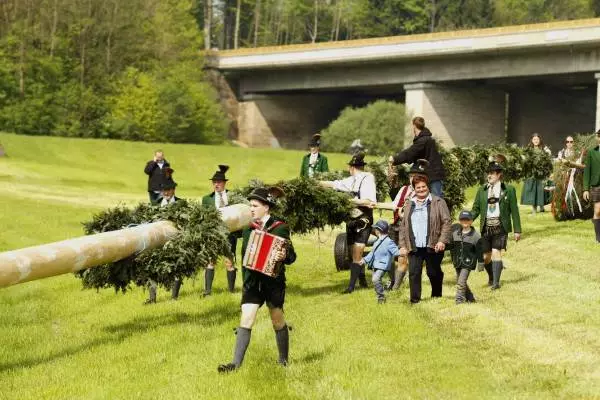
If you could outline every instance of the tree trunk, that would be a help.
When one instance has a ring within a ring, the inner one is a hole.
[[[235,23],[234,38],[234,49],[237,49],[239,46],[239,34],[240,24],[241,12],[242,0],[237,0],[236,11]]]
[[[431,4],[430,21],[430,32],[434,32],[435,30],[435,25],[436,15],[437,9],[436,0],[431,0]]]
[[[319,0],[314,0],[314,13],[313,30],[311,40],[312,38],[312,43],[315,43],[317,38],[318,32],[318,14],[319,10],[318,3]]]
[[[50,51],[50,57],[52,58],[54,54],[55,44],[56,34],[58,22],[58,0],[54,0],[53,9],[53,17],[51,30]]]
[[[212,9],[213,7],[212,0],[205,0],[204,5],[204,34],[205,50],[210,50],[211,46],[212,30]]]
[[[254,30],[253,47],[257,47],[260,21],[260,0],[256,0],[255,11],[254,26]]]

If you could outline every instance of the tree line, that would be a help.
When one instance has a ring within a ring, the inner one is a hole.
[[[590,17],[600,14],[600,0],[126,0],[0,0],[0,130],[28,134],[110,138],[133,140],[208,143],[219,143],[226,139],[228,123],[203,69],[202,49],[212,48],[227,49],[353,39]]]

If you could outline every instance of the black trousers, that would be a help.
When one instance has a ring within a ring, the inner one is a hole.
[[[442,297],[442,287],[444,274],[440,267],[444,256],[444,252],[436,253],[432,249],[424,248],[418,248],[408,255],[408,261],[410,293],[410,300],[413,304],[419,302],[421,298],[421,282],[423,263],[426,263],[426,271],[432,287],[431,293],[431,297]]]

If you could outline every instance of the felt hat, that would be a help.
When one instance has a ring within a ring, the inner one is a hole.
[[[497,154],[489,157],[489,164],[487,170],[487,172],[502,172],[504,169],[504,164],[506,161],[506,157],[501,154]]]
[[[349,166],[358,167],[362,167],[366,165],[366,163],[364,160],[365,154],[364,152],[361,152],[354,154],[350,161],[348,163]]]
[[[277,199],[284,196],[283,190],[277,187],[273,187],[267,188],[261,187],[259,188],[255,188],[247,198],[249,200],[258,200],[274,208],[277,204]]]
[[[321,143],[321,135],[319,134],[314,134],[309,142],[308,146],[311,147],[320,147]]]
[[[213,176],[210,180],[215,181],[228,181],[228,178],[227,180],[225,174],[228,170],[230,166],[224,165],[219,165],[219,170],[215,172]]]
[[[175,189],[177,185],[172,176],[174,172],[173,168],[167,167],[164,171],[165,180],[160,184],[160,189],[163,190]]]
[[[419,159],[414,163],[413,163],[409,171],[409,174],[417,174],[427,176],[427,169],[429,165],[428,161],[424,159]]]

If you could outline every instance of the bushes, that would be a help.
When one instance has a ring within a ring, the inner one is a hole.
[[[343,110],[339,117],[323,131],[323,151],[347,152],[352,142],[356,139],[360,139],[362,144],[366,148],[368,153],[374,155],[381,155],[390,154],[403,148],[404,140],[405,108],[403,104],[382,100],[380,100],[361,108],[349,107]]]

